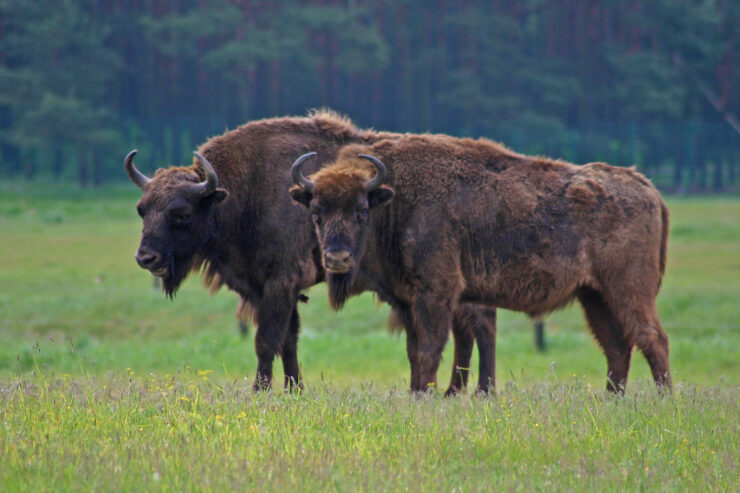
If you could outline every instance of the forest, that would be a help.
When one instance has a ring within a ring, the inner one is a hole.
[[[674,193],[735,192],[740,188],[740,72],[740,3],[735,0],[399,0],[285,0],[0,0],[0,165],[4,178],[78,183],[86,187],[126,179],[120,162],[131,148],[140,149],[140,161],[146,170],[189,161],[193,148],[206,139],[253,119],[290,114],[305,114],[310,108],[329,107],[351,117],[358,126],[405,132],[434,132],[495,139],[522,153],[544,155],[580,163],[599,160],[622,166],[635,165],[663,190]]]

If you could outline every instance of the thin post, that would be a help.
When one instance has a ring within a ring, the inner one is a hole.
[[[544,321],[540,318],[536,318],[534,326],[535,346],[538,351],[545,351],[546,347],[544,337]]]
[[[249,331],[249,325],[244,321],[239,319],[238,322],[238,327],[239,333],[242,337],[246,337],[248,335]]]

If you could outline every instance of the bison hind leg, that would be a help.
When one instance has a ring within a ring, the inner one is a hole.
[[[635,338],[637,344],[647,360],[656,383],[660,391],[672,391],[672,381],[669,368],[669,343],[668,338],[660,323],[656,313],[654,311],[648,324],[642,325]]]
[[[457,394],[466,388],[470,371],[470,365],[474,343],[474,334],[466,322],[466,318],[457,310],[453,322],[454,358],[452,368],[452,374],[449,386],[445,393],[448,396]]]
[[[619,332],[629,344],[630,349],[636,344],[646,358],[651,370],[655,381],[661,391],[670,390],[672,385],[669,367],[669,347],[668,338],[662,327],[658,317],[654,294],[647,287],[639,290],[640,282],[629,283],[625,282],[621,286],[631,286],[630,290],[621,290],[617,292],[607,292],[601,300],[605,310],[614,315]]]
[[[465,389],[469,379],[471,359],[474,341],[478,345],[479,363],[479,378],[476,394],[486,394],[490,391],[495,392],[495,348],[496,326],[496,308],[464,303],[458,306],[454,313],[453,320],[454,350],[454,359],[450,384],[445,394],[447,396],[456,394]]]
[[[608,306],[599,292],[590,288],[581,288],[577,294],[579,300],[582,306],[590,328],[601,347],[607,359],[608,370],[607,377],[607,391],[623,393],[629,370],[633,346],[628,340],[623,327]]]
[[[476,394],[487,394],[490,392],[495,393],[495,349],[496,327],[496,308],[479,305],[462,304],[457,310],[455,319],[458,319],[457,315],[461,310],[465,310],[468,314],[467,319],[465,323],[472,329],[478,349],[479,359],[479,369],[478,384],[476,390]]]

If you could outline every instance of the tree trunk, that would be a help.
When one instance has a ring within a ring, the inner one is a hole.
[[[63,152],[59,149],[54,150],[54,161],[52,169],[54,180],[58,182],[60,178],[62,172],[63,166]]]
[[[36,172],[36,168],[35,163],[38,153],[38,151],[31,149],[29,149],[22,153],[22,163],[23,173],[25,178],[30,180],[35,176]]]
[[[85,187],[88,185],[89,179],[88,172],[87,153],[81,150],[78,153],[78,182],[80,186]]]
[[[103,161],[100,150],[96,147],[92,152],[93,160],[92,164],[93,174],[93,186],[96,187],[100,186],[104,182]]]
[[[713,172],[712,183],[712,191],[717,192],[722,191],[724,187],[723,166],[723,160],[719,157],[714,163],[712,168]]]

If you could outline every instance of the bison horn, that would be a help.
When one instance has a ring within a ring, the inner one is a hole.
[[[363,154],[359,154],[358,157],[371,161],[375,166],[377,170],[376,175],[370,180],[365,183],[365,190],[369,192],[376,189],[384,182],[387,175],[387,171],[385,166],[379,159],[372,156]]]
[[[206,158],[196,151],[194,154],[200,163],[206,176],[206,181],[193,185],[191,189],[193,192],[203,196],[207,196],[214,192],[218,186],[218,177],[213,167]]]
[[[138,150],[133,150],[126,155],[124,162],[124,167],[127,174],[134,184],[135,183],[140,189],[144,190],[145,188],[152,179],[142,173],[134,166],[133,161],[134,156],[137,154]]]
[[[317,152],[311,152],[303,155],[298,158],[292,165],[291,170],[292,177],[295,183],[308,191],[312,191],[314,187],[314,183],[308,179],[301,173],[300,169],[304,162],[309,159],[317,155]]]

